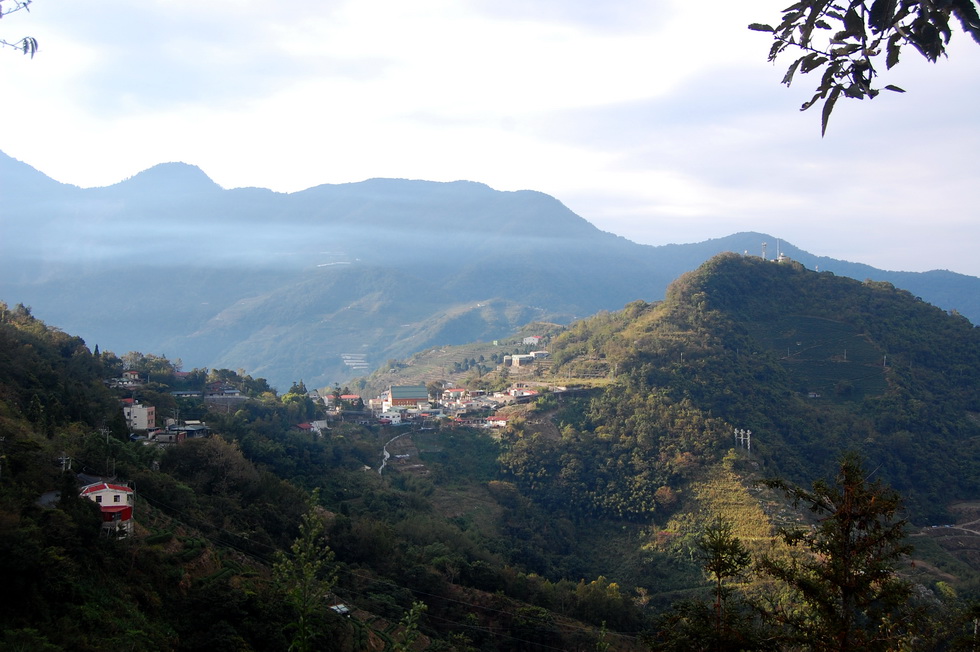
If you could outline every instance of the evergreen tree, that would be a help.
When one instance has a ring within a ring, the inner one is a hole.
[[[720,640],[723,636],[723,606],[725,594],[724,580],[735,578],[742,574],[751,561],[750,554],[740,539],[733,535],[731,524],[718,520],[707,527],[698,542],[698,546],[705,571],[712,577],[715,583],[715,623],[716,635]]]
[[[671,611],[660,619],[657,637],[650,645],[659,652],[726,651],[734,652],[775,649],[753,611],[745,601],[734,596],[724,582],[738,577],[747,571],[751,562],[751,556],[740,539],[734,535],[730,524],[717,520],[706,528],[697,543],[702,566],[714,583],[714,602],[711,606],[701,600],[684,600],[674,604]]]
[[[766,485],[783,491],[796,507],[804,506],[818,518],[813,529],[783,529],[778,533],[786,543],[803,552],[789,561],[768,556],[761,561],[763,572],[786,583],[794,594],[796,609],[776,609],[769,613],[777,625],[783,625],[787,645],[798,645],[812,650],[863,651],[900,649],[915,637],[917,619],[908,602],[912,594],[911,584],[898,577],[896,571],[913,548],[905,542],[905,521],[898,517],[901,501],[897,493],[877,481],[871,482],[857,457],[846,454],[841,460],[834,484],[821,480],[814,483],[811,491],[791,486],[780,480],[764,481]]]
[[[334,554],[325,542],[325,528],[318,506],[318,491],[314,491],[309,504],[309,509],[303,517],[299,535],[291,547],[291,554],[278,553],[274,568],[274,576],[278,585],[285,594],[285,601],[293,610],[296,618],[291,624],[293,636],[289,651],[303,652],[321,649],[317,642],[324,621],[327,615],[327,597],[337,580],[334,565]]]

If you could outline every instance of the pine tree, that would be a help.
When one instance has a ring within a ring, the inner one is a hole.
[[[325,542],[325,528],[318,506],[318,492],[314,491],[309,503],[309,510],[304,514],[300,528],[300,534],[294,542],[288,555],[282,552],[278,553],[273,570],[276,582],[285,595],[285,602],[293,609],[296,618],[291,624],[294,634],[289,651],[303,652],[317,650],[317,638],[320,633],[320,624],[324,621],[327,611],[327,598],[337,579],[333,563],[334,554]]]
[[[739,652],[775,649],[751,607],[725,584],[750,570],[751,556],[741,540],[733,533],[731,525],[718,519],[707,527],[698,539],[697,544],[702,567],[714,584],[714,604],[698,600],[683,600],[674,604],[671,611],[661,619],[656,639],[650,642],[652,649],[658,652]]]
[[[844,455],[834,482],[816,481],[811,491],[791,486],[780,480],[765,481],[764,485],[783,491],[796,507],[804,506],[818,518],[813,529],[782,529],[779,534],[784,541],[802,552],[790,561],[767,556],[760,562],[763,572],[786,583],[794,595],[796,609],[780,609],[769,612],[776,624],[783,626],[787,645],[798,645],[807,649],[845,652],[852,650],[870,651],[899,649],[914,637],[917,622],[908,602],[912,594],[911,584],[899,578],[896,572],[913,548],[905,542],[905,521],[898,517],[901,501],[897,493],[878,481],[870,482],[860,461],[855,455]]]
[[[750,554],[740,539],[735,536],[729,523],[718,520],[706,528],[698,542],[703,568],[715,581],[715,601],[714,605],[716,635],[720,641],[723,637],[723,608],[725,593],[724,581],[740,576],[751,562]]]

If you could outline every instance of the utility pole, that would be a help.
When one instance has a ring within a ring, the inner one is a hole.
[[[106,476],[111,477],[109,470],[111,457],[109,449],[109,439],[110,429],[106,425],[104,420],[100,431],[105,437],[107,459],[106,462]]]
[[[735,443],[736,447],[741,447],[746,449],[749,455],[751,454],[751,431],[749,430],[735,429],[734,433],[735,435]]]

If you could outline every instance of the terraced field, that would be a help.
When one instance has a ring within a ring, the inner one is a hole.
[[[746,324],[747,329],[760,345],[779,356],[783,363],[800,381],[799,390],[817,394],[820,398],[832,400],[859,400],[865,396],[880,394],[887,389],[884,370],[887,359],[884,353],[878,350],[865,335],[851,325],[829,319],[804,315],[786,315],[777,320]]]

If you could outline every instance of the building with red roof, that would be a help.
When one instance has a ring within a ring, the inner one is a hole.
[[[81,489],[80,496],[86,498],[98,504],[102,515],[102,530],[108,532],[112,532],[121,536],[126,536],[132,533],[133,523],[134,491],[127,486],[103,482],[99,482],[85,486]]]

